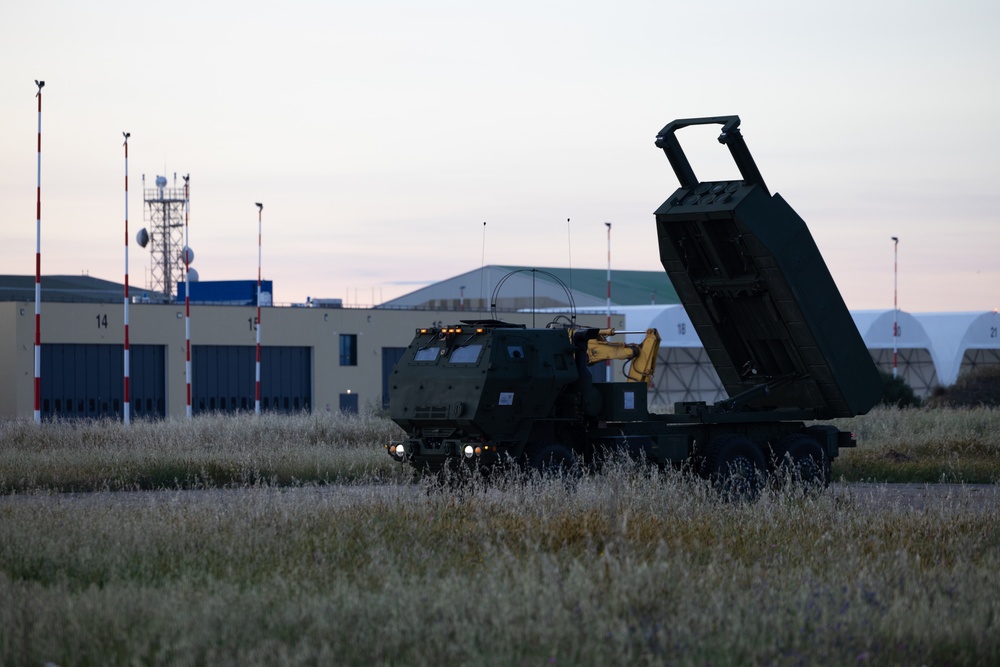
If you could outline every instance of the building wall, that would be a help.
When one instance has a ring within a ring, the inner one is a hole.
[[[19,395],[20,391],[29,391],[27,413],[29,417],[33,409],[33,340],[34,304],[11,302],[0,303],[0,342],[3,346],[0,355],[0,416],[12,416],[18,413]],[[31,326],[31,333],[27,339],[22,339],[22,322],[28,315],[30,309],[30,321],[23,324]],[[26,368],[22,367],[25,360],[29,363]],[[29,349],[23,350],[26,345]]]
[[[438,323],[451,324],[481,316],[478,312],[389,309],[266,307],[262,309],[262,346],[302,346],[311,349],[311,409],[337,411],[342,405],[356,403],[361,408],[383,408],[383,359],[393,359],[393,348],[406,348],[416,328]],[[663,338],[650,408],[667,409],[676,400],[718,400],[721,396],[716,374],[707,360],[693,361],[704,349],[688,340],[694,330],[681,307],[627,307],[624,315],[613,315],[613,326],[619,329],[657,326]],[[0,418],[31,417],[34,405],[34,302],[0,302]],[[164,346],[167,416],[184,416],[186,406],[184,304],[134,304],[130,306],[130,344]],[[42,302],[42,344],[123,344],[123,308],[121,304]],[[192,305],[192,346],[256,346],[255,307]],[[901,339],[900,364],[902,375],[920,395],[928,395],[943,376],[928,349],[934,345],[958,349],[967,344],[968,334],[949,347],[943,336],[929,337],[919,346],[908,338]],[[998,316],[993,312],[977,314],[970,320],[984,332],[963,353],[962,371],[978,364],[1000,363],[1000,344],[996,336]],[[340,334],[357,335],[357,366],[340,366]],[[886,370],[891,370],[891,342],[866,340],[874,359]],[[507,321],[543,327],[555,314],[502,314]],[[605,312],[579,313],[577,322],[586,326],[606,326]],[[616,362],[612,377],[621,378],[621,364]],[[920,327],[908,326],[903,334],[912,336]],[[131,375],[135,383],[138,370],[133,362]],[[42,377],[43,388],[51,378]],[[604,377],[598,368],[594,376]]]
[[[381,408],[383,348],[407,347],[416,328],[439,322],[453,325],[460,317],[475,318],[476,313],[366,309],[267,307],[262,309],[261,346],[304,346],[312,349],[313,410],[340,410],[341,396],[351,392],[360,407]],[[0,378],[0,417],[31,417],[34,405],[34,303],[0,302]],[[130,345],[165,345],[167,416],[184,416],[186,403],[184,304],[130,304]],[[41,343],[121,344],[124,336],[123,304],[42,303]],[[191,305],[191,344],[256,346],[255,307]],[[357,335],[357,366],[340,366],[340,334]],[[606,315],[580,315],[577,322],[585,326],[606,326]],[[507,321],[532,325],[532,314],[503,314]],[[533,316],[538,327],[548,322],[548,315]],[[614,316],[613,326],[624,328],[622,316]]]
[[[312,410],[337,410],[347,402],[363,407],[383,407],[383,358],[393,359],[392,348],[406,348],[416,328],[437,323],[448,324],[482,315],[474,311],[433,310],[267,307],[262,309],[262,345],[309,347],[312,364],[310,375]],[[682,307],[625,307],[625,314],[612,317],[616,329],[658,327],[663,339],[650,407],[670,406],[674,400],[719,400],[718,387],[708,380],[715,377],[711,364],[685,363],[671,354],[703,354],[702,347],[687,340],[693,330]],[[34,302],[0,302],[0,418],[31,417],[34,405]],[[979,339],[971,340],[970,333],[934,336],[911,340],[919,326],[907,326],[900,342],[901,374],[920,395],[928,395],[943,377],[929,349],[935,346],[963,355],[962,371],[976,364],[998,363],[1000,344],[996,335],[998,316],[993,311],[965,317],[982,331]],[[130,344],[164,346],[167,415],[183,416],[186,408],[184,304],[134,304],[130,306]],[[123,344],[123,308],[121,304],[42,302],[42,344]],[[192,346],[256,346],[255,307],[192,305]],[[357,366],[340,366],[340,334],[357,335]],[[865,339],[875,361],[891,371],[891,341]],[[507,321],[543,327],[554,314],[502,314]],[[577,321],[586,326],[606,326],[606,313],[580,312]],[[882,331],[886,326],[865,327],[865,315],[854,313],[860,329]],[[910,352],[920,353],[919,364],[913,365]],[[615,364],[613,378],[621,377],[621,364]],[[947,319],[961,319],[961,314],[936,316]],[[138,368],[133,364],[131,376],[136,383]],[[972,326],[962,320],[961,333]],[[43,389],[52,380],[42,376]]]

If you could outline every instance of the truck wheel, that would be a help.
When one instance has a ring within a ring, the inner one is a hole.
[[[792,434],[780,440],[775,450],[776,473],[780,480],[801,484],[807,488],[821,489],[829,485],[830,477],[830,460],[820,443],[808,435],[802,434]]]
[[[702,475],[711,481],[726,501],[753,500],[758,496],[767,471],[766,460],[763,454],[754,442],[744,436],[736,434],[722,435],[712,441],[705,451],[702,463]]]
[[[580,469],[573,451],[568,447],[559,443],[548,443],[531,446],[529,450],[525,452],[526,460],[529,467],[538,471],[544,476],[578,477],[580,473]]]

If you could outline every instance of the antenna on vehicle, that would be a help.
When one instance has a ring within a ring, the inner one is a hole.
[[[480,315],[485,317],[485,293],[484,289],[485,271],[485,256],[486,234],[486,223],[484,220],[483,225],[482,256],[481,265],[480,306],[481,304]]]
[[[502,287],[507,280],[517,274],[530,272],[532,275],[532,314],[534,323],[535,305],[535,276],[540,273],[549,278],[561,287],[566,297],[569,307],[571,315],[571,321],[575,322],[576,314],[576,310],[574,298],[572,293],[567,286],[565,282],[549,271],[535,268],[521,268],[509,272],[504,275],[493,290],[491,298],[492,309],[491,314],[492,319],[498,319],[498,315],[496,311],[496,303]]]
[[[569,261],[568,270],[569,288],[572,293],[572,255],[571,246],[570,223],[570,218],[567,218],[567,234],[568,256],[568,263]],[[575,312],[573,318],[573,323],[575,323]]]

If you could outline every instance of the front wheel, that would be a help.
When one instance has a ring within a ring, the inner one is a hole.
[[[525,462],[529,469],[537,470],[544,477],[552,476],[565,477],[577,477],[580,473],[580,468],[574,452],[568,447],[559,443],[542,443],[528,446],[525,451]]]

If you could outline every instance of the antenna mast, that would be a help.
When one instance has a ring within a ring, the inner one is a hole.
[[[144,217],[150,227],[151,279],[150,290],[161,293],[165,302],[173,302],[175,287],[183,278],[185,271],[183,254],[184,216],[187,202],[184,189],[175,187],[167,187],[167,177],[157,175],[155,188],[144,189]]]

